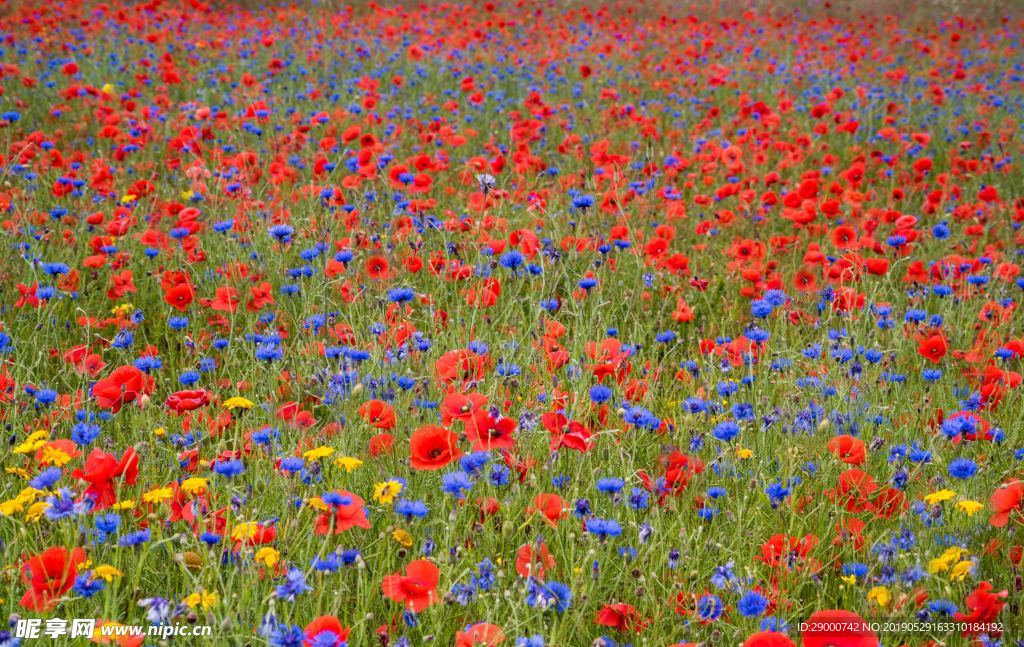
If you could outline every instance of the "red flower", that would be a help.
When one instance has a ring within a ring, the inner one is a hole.
[[[964,635],[987,633],[998,633],[990,631],[982,631],[981,625],[994,622],[1005,605],[1008,592],[1004,590],[997,593],[992,593],[992,584],[987,581],[982,581],[977,586],[965,599],[965,605],[970,611],[969,615],[958,612],[954,612],[954,622],[968,622],[967,628],[963,631]]]
[[[557,526],[559,520],[565,517],[566,502],[556,494],[552,494],[543,493],[535,496],[533,500],[533,505],[527,509],[527,514],[541,513],[552,526]]]
[[[1005,527],[1014,511],[1020,512],[1024,503],[1024,482],[1013,480],[999,486],[990,497],[989,504],[994,512],[988,522],[995,527]]]
[[[482,412],[466,421],[465,426],[466,437],[472,444],[473,451],[512,450],[515,443],[513,434],[516,427],[516,420],[510,417],[503,417],[495,421],[491,415],[486,412]]]
[[[363,403],[358,409],[358,413],[365,422],[374,428],[387,430],[394,428],[396,421],[395,413],[392,407],[384,401],[374,399]]]
[[[828,450],[841,461],[846,464],[859,465],[866,461],[866,445],[862,440],[848,435],[841,435],[831,438],[827,445]]]
[[[336,647],[346,643],[350,632],[349,628],[344,627],[336,616],[319,616],[308,624],[305,629],[305,639],[303,643],[306,647],[310,647],[315,644],[319,647],[329,645]],[[328,644],[327,639],[334,641]]]
[[[544,581],[547,569],[555,568],[556,563],[554,558],[550,555],[546,544],[541,541],[536,544],[527,544],[521,545],[517,552],[515,566],[516,571],[521,577]]]
[[[209,403],[210,399],[209,393],[202,388],[197,390],[184,390],[176,392],[167,397],[166,406],[177,413],[194,410]]]
[[[618,631],[640,633],[643,629],[647,622],[636,610],[633,606],[623,603],[607,604],[599,611],[595,622],[600,625],[613,628]]]
[[[742,643],[742,647],[796,647],[795,643],[784,633],[769,631],[763,631],[750,636]]]
[[[410,447],[411,451],[410,462],[413,469],[422,470],[436,470],[444,467],[461,456],[462,452],[457,446],[458,438],[457,434],[448,429],[434,425],[426,425],[414,431],[410,438]]]
[[[117,368],[107,377],[96,382],[92,389],[92,395],[100,408],[109,409],[114,413],[119,412],[122,406],[130,403],[142,396],[148,396],[154,389],[154,379],[134,366],[129,365]]]
[[[22,581],[29,587],[20,600],[21,606],[30,611],[43,612],[51,610],[59,600],[73,585],[78,574],[77,567],[85,561],[85,551],[77,547],[70,551],[63,547],[52,547],[26,561],[22,567]]]
[[[72,477],[87,481],[89,484],[84,492],[84,496],[91,498],[93,502],[93,510],[98,511],[108,508],[116,502],[117,497],[114,480],[122,476],[126,484],[133,485],[137,479],[139,459],[133,448],[129,447],[119,461],[114,455],[95,449],[87,456],[83,470],[77,469],[72,472]]]
[[[918,353],[926,359],[934,363],[938,363],[946,354],[948,350],[948,343],[945,337],[942,333],[935,333],[920,341],[918,347]]]
[[[845,610],[822,610],[814,613],[806,621],[807,630],[802,635],[802,647],[878,647],[879,641],[877,635],[871,631],[869,624],[860,616],[853,612]],[[843,628],[837,632],[835,628]]]
[[[406,566],[405,575],[397,574],[388,575],[383,579],[382,586],[383,593],[388,599],[403,603],[407,610],[417,613],[440,601],[436,591],[439,580],[439,570],[434,564],[427,560],[415,560]]]
[[[478,623],[456,633],[456,647],[473,647],[479,645],[490,647],[500,644],[506,638],[501,628],[495,625],[487,623]]]
[[[314,530],[317,535],[338,534],[355,527],[367,529],[371,528],[364,506],[364,499],[348,491],[335,491],[341,498],[341,503],[332,507],[334,512],[323,512],[316,518]]]

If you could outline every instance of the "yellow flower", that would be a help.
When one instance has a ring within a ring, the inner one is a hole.
[[[148,503],[161,503],[171,499],[174,493],[172,487],[164,487],[162,488],[157,488],[143,494],[143,502]]]
[[[955,563],[960,561],[969,554],[969,551],[957,546],[952,546],[945,551],[940,557],[929,560],[928,569],[931,574],[936,574],[947,570]]]
[[[18,512],[21,512],[24,508],[24,504],[16,499],[12,499],[6,501],[0,502],[0,515],[6,516],[10,516]]]
[[[49,438],[49,432],[45,430],[38,430],[30,435],[27,439],[13,449],[13,453],[18,454],[27,454],[35,451],[41,448],[46,443]]]
[[[973,563],[968,560],[963,560],[956,564],[950,573],[949,577],[950,581],[963,581],[967,576],[973,567]]]
[[[25,517],[27,521],[34,522],[39,520],[50,506],[49,502],[43,501],[38,501],[40,502],[33,503],[25,513]]]
[[[399,528],[392,532],[392,539],[398,544],[407,548],[411,547],[413,543],[413,538],[411,534],[404,529]]]
[[[13,467],[5,468],[5,473],[13,475],[24,480],[28,480],[32,475],[26,470],[22,468]]]
[[[373,498],[378,502],[385,505],[390,505],[402,491],[402,483],[393,480],[375,484]]]
[[[106,83],[101,87],[101,91],[106,94],[112,94],[114,90],[114,86],[110,83]]]
[[[192,477],[185,480],[181,483],[180,488],[185,494],[192,495],[199,495],[205,493],[208,483],[208,479],[199,477]]]
[[[52,465],[62,467],[66,465],[71,460],[71,456],[62,450],[52,446],[45,446],[42,451],[42,456],[40,462],[41,465]]]
[[[955,508],[963,512],[968,516],[972,516],[983,508],[984,508],[984,504],[973,500],[961,500],[955,506]]]
[[[130,204],[138,198],[133,194],[127,194],[121,197],[120,202],[124,205]]]
[[[363,463],[360,459],[349,456],[343,456],[335,460],[335,464],[344,469],[347,473],[351,473],[360,467]]]
[[[135,508],[136,503],[133,499],[127,499],[113,504],[112,509],[119,510],[130,510]]]
[[[241,541],[250,539],[256,535],[258,529],[257,524],[249,522],[244,522],[237,525],[232,529],[231,538],[235,541]]]
[[[867,595],[868,599],[875,602],[880,607],[886,607],[892,598],[888,589],[884,586],[876,586],[869,591]]]
[[[280,553],[272,547],[264,546],[259,549],[256,553],[255,558],[256,561],[264,564],[268,567],[273,567],[280,561]]]
[[[223,408],[231,410],[239,408],[248,410],[253,408],[254,404],[253,402],[246,398],[238,396],[234,396],[223,402]]]
[[[155,429],[154,428],[153,434],[158,437],[164,437],[166,434],[166,429],[163,427],[159,427]]]
[[[752,450],[742,447],[736,448],[736,455],[738,459],[745,460],[751,458],[753,454]]]
[[[218,602],[218,597],[216,593],[204,591],[194,593],[185,598],[184,603],[190,608],[201,606],[203,610],[207,610],[213,607]]]
[[[93,570],[94,575],[100,577],[110,583],[113,579],[121,577],[123,574],[120,570],[110,565],[104,564],[96,567]]]
[[[924,497],[925,502],[929,505],[933,505],[950,500],[957,495],[954,491],[948,489],[945,489],[929,494]]]
[[[852,575],[845,576],[840,576],[840,579],[846,583],[852,585],[856,585],[857,581],[856,575]]]
[[[325,511],[329,510],[329,506],[319,497],[313,497],[307,500],[307,504],[317,510],[321,511]]]
[[[335,450],[332,447],[320,446],[313,449],[306,451],[303,455],[307,460],[314,461],[327,457],[333,454]]]

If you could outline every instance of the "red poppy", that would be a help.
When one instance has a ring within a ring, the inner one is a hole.
[[[77,469],[72,472],[72,477],[83,480],[89,483],[82,496],[92,499],[93,509],[97,511],[108,508],[117,501],[117,495],[114,483],[115,479],[123,477],[124,482],[129,485],[133,485],[137,479],[139,459],[133,447],[129,447],[119,461],[113,454],[108,454],[98,449],[94,449],[86,458],[84,469]]]
[[[786,634],[772,631],[762,631],[750,636],[743,642],[741,647],[796,647],[795,643]]]
[[[394,601],[403,603],[407,610],[417,613],[440,601],[436,591],[439,580],[439,570],[430,560],[414,560],[406,566],[405,575],[397,573],[385,576],[382,583],[382,591],[387,598]]]
[[[63,547],[51,547],[27,560],[22,566],[22,582],[29,587],[20,600],[21,606],[32,612],[46,612],[56,606],[59,600],[73,585],[78,573],[78,566],[87,560],[84,550],[77,547],[70,551]]]
[[[501,628],[496,625],[488,623],[478,623],[468,627],[464,631],[456,632],[456,647],[472,647],[479,646],[492,647],[503,642],[506,638]]]
[[[945,356],[948,350],[948,343],[945,337],[942,333],[935,333],[920,341],[918,347],[918,353],[930,362],[937,363]]]
[[[341,499],[340,504],[331,506],[331,511],[320,513],[315,522],[314,530],[317,535],[339,534],[352,528],[360,528],[369,529],[371,526],[364,508],[364,499],[350,492],[340,490],[335,492]]]
[[[415,430],[410,438],[410,447],[411,451],[410,462],[413,469],[422,470],[434,470],[441,469],[460,457],[462,453],[457,444],[459,435],[446,428],[430,425],[426,425]]]
[[[535,496],[533,500],[533,505],[527,509],[527,514],[539,513],[552,525],[557,526],[558,522],[566,516],[566,509],[567,505],[564,499],[556,494],[541,493]]]
[[[135,366],[128,365],[117,368],[107,377],[96,382],[92,389],[92,395],[99,407],[105,409],[109,409],[114,413],[120,412],[121,407],[153,392],[155,384],[153,379]]]
[[[195,410],[211,402],[209,393],[204,389],[198,389],[196,390],[182,390],[169,395],[166,404],[168,408],[177,413]]]
[[[806,621],[805,625],[808,629],[802,633],[802,647],[878,647],[879,640],[876,634],[870,629],[870,625],[860,616],[852,611],[842,610],[820,610],[811,615]]]
[[[371,256],[366,263],[366,273],[369,278],[379,280],[387,279],[390,270],[390,266],[387,260],[380,256]]]
[[[396,416],[393,408],[388,403],[375,399],[363,403],[358,409],[358,413],[365,422],[374,428],[388,430],[394,428],[396,421]]]
[[[1024,512],[1024,482],[1017,480],[1012,480],[999,486],[990,497],[989,504],[994,513],[989,519],[989,523],[995,527],[1005,527],[1014,512]]]
[[[482,411],[482,414],[469,419],[465,424],[465,433],[467,438],[472,444],[473,451],[512,450],[515,444],[514,433],[516,426],[516,419],[509,417],[502,417],[496,420],[488,413]]]
[[[827,445],[828,450],[841,461],[846,464],[859,465],[865,462],[866,458],[866,445],[862,440],[848,435],[841,435],[831,438]]]
[[[992,593],[993,585],[987,581],[981,581],[976,587],[966,598],[964,604],[970,612],[966,613],[954,612],[954,621],[960,623],[968,623],[963,632],[964,635],[973,635],[985,633],[996,634],[1001,632],[987,630],[984,625],[992,623],[996,620],[1006,603],[1008,593],[1005,589],[997,593]]]
[[[319,616],[308,624],[304,630],[305,638],[303,645],[307,647],[340,647],[347,643],[350,629],[343,626],[339,619],[334,616]]]
[[[517,572],[521,577],[544,581],[547,569],[554,568],[556,564],[554,557],[550,555],[547,546],[544,542],[540,541],[535,544],[530,543],[521,545],[517,552],[515,567]]]
[[[595,622],[599,625],[610,627],[621,632],[631,632],[640,633],[648,622],[635,610],[634,606],[622,603],[607,604],[599,611]]]

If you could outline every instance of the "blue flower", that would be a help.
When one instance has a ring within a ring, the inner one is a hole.
[[[769,603],[768,599],[756,592],[751,590],[746,592],[737,603],[737,609],[742,616],[749,617],[758,616],[763,614],[767,608]]]
[[[978,466],[973,460],[966,458],[959,458],[950,462],[948,468],[948,472],[953,478],[962,479],[968,479],[974,476],[977,471]]]

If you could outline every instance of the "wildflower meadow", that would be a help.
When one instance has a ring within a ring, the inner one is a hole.
[[[979,13],[908,6],[887,11],[798,2],[744,6],[544,1],[377,3],[56,0],[0,4],[0,647],[32,644],[543,647],[1020,647],[1023,643],[1024,468],[1023,173],[1024,11],[1013,1]]]

